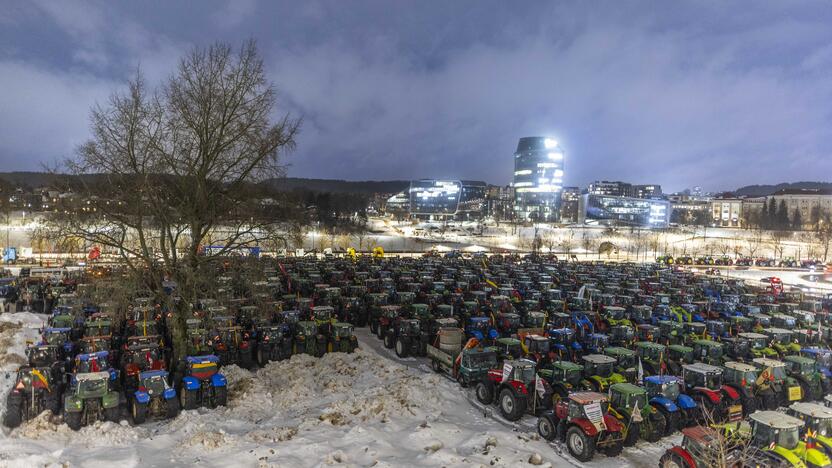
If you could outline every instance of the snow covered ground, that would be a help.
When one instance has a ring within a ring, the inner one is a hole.
[[[4,428],[0,436],[0,467],[58,466],[99,467],[235,466],[270,467],[343,466],[408,467],[531,466],[530,461],[543,466],[581,466],[565,450],[547,443],[535,435],[532,417],[525,417],[519,426],[498,420],[488,409],[471,403],[475,400],[448,378],[430,372],[422,360],[409,359],[401,362],[362,330],[362,348],[353,354],[330,353],[319,360],[303,355],[252,372],[233,366],[224,369],[230,385],[229,406],[214,410],[185,411],[173,421],[152,422],[135,428],[127,424],[99,423],[74,433],[58,419],[45,414],[13,431]],[[23,352],[26,340],[34,340],[43,317],[25,313],[0,315],[0,363],[4,372],[11,372],[24,361]],[[614,459],[599,455],[586,466],[599,467],[626,466],[655,466],[662,451],[677,440],[678,436],[654,445],[640,444]],[[14,377],[12,373],[9,378],[0,380],[4,400]]]

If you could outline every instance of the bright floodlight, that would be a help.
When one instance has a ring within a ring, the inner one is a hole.
[[[555,147],[558,145],[557,141],[554,140],[549,138],[547,138],[544,140],[544,144],[546,149],[550,149]]]

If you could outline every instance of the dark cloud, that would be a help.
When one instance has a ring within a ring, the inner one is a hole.
[[[566,183],[583,186],[597,177],[661,183],[673,190],[699,184],[709,189],[730,188],[747,183],[830,178],[832,171],[830,118],[832,55],[832,13],[823,2],[758,3],[750,10],[747,4],[719,2],[409,2],[368,1],[240,2],[37,2],[11,2],[0,10],[0,157],[6,169],[36,169],[39,162],[65,156],[86,136],[88,107],[122,85],[139,64],[152,82],[164,78],[186,48],[219,40],[238,42],[251,36],[258,40],[281,99],[282,108],[305,118],[298,148],[290,157],[290,175],[355,179],[458,177],[508,183],[512,169],[512,152],[519,136],[546,134],[559,139],[566,150]]]

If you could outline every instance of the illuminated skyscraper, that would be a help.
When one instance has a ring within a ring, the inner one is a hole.
[[[564,159],[564,152],[556,141],[547,137],[525,137],[520,139],[514,157],[514,177],[512,186],[515,190],[515,214],[518,220],[526,220],[556,222],[560,220],[560,207],[564,173],[563,169]]]

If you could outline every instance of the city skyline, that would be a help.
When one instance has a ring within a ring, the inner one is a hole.
[[[446,4],[359,2],[344,8],[329,2],[273,3],[247,1],[143,4],[8,2],[0,15],[0,69],[6,86],[0,92],[0,161],[7,170],[33,170],[70,155],[73,148],[87,138],[89,108],[121,88],[139,65],[149,83],[158,84],[186,49],[222,40],[237,43],[252,37],[258,41],[269,76],[279,91],[278,109],[305,119],[296,150],[287,159],[290,176],[354,180],[473,179],[506,186],[512,179],[515,142],[524,136],[547,135],[559,141],[567,155],[565,185],[585,187],[594,180],[622,180],[633,183],[659,183],[668,193],[698,185],[713,193],[745,185],[823,179],[832,172],[830,117],[824,103],[832,99],[832,85],[826,79],[832,66],[832,13],[819,2],[803,2],[798,5],[759,4],[751,11],[741,5],[680,3],[670,6],[641,3],[574,4],[461,2]]]

